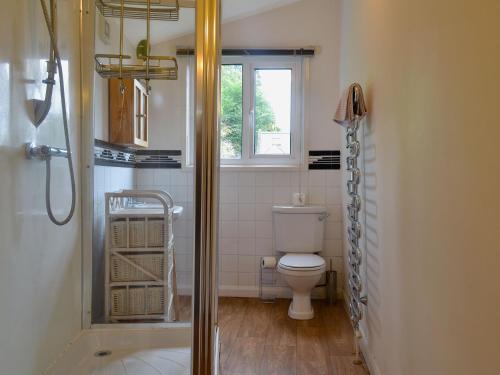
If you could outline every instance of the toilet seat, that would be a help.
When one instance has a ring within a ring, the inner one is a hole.
[[[290,253],[285,255],[279,260],[278,267],[278,271],[284,278],[287,284],[292,288],[293,294],[293,298],[288,311],[288,315],[293,319],[305,320],[314,318],[314,311],[311,302],[311,292],[314,287],[319,281],[326,268],[325,260],[321,257],[312,253],[305,254],[295,253]]]
[[[317,255],[313,254],[297,254],[287,254],[280,258],[278,265],[278,269],[284,273],[294,273],[292,274],[305,273],[311,274],[322,273],[325,269],[325,260],[321,257]]]

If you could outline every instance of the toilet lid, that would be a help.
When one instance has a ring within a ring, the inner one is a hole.
[[[313,254],[288,254],[280,258],[279,262],[279,266],[286,269],[302,269],[313,270],[320,269],[325,266],[325,262],[323,258],[317,255]]]

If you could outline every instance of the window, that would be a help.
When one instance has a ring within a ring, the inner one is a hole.
[[[220,151],[222,164],[258,165],[269,164],[298,164],[300,160],[300,141],[302,95],[300,95],[302,83],[300,72],[300,62],[293,58],[284,58],[280,59],[264,57],[223,57],[221,71]]]

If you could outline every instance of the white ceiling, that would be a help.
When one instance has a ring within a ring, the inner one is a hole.
[[[237,19],[268,11],[272,9],[294,3],[301,0],[222,0],[222,22],[228,22]],[[160,21],[152,21],[151,26],[151,43],[155,44],[194,32],[195,13],[195,9],[182,8],[180,11],[180,18],[178,22]],[[125,25],[125,37],[135,46],[141,40],[145,38],[146,30],[146,25],[144,21],[136,20],[126,20]]]

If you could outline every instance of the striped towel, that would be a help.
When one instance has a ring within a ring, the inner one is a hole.
[[[343,126],[348,126],[356,119],[361,119],[366,115],[367,111],[364,99],[363,91],[361,86],[357,83],[353,83],[345,90],[338,105],[334,118],[334,121]]]

